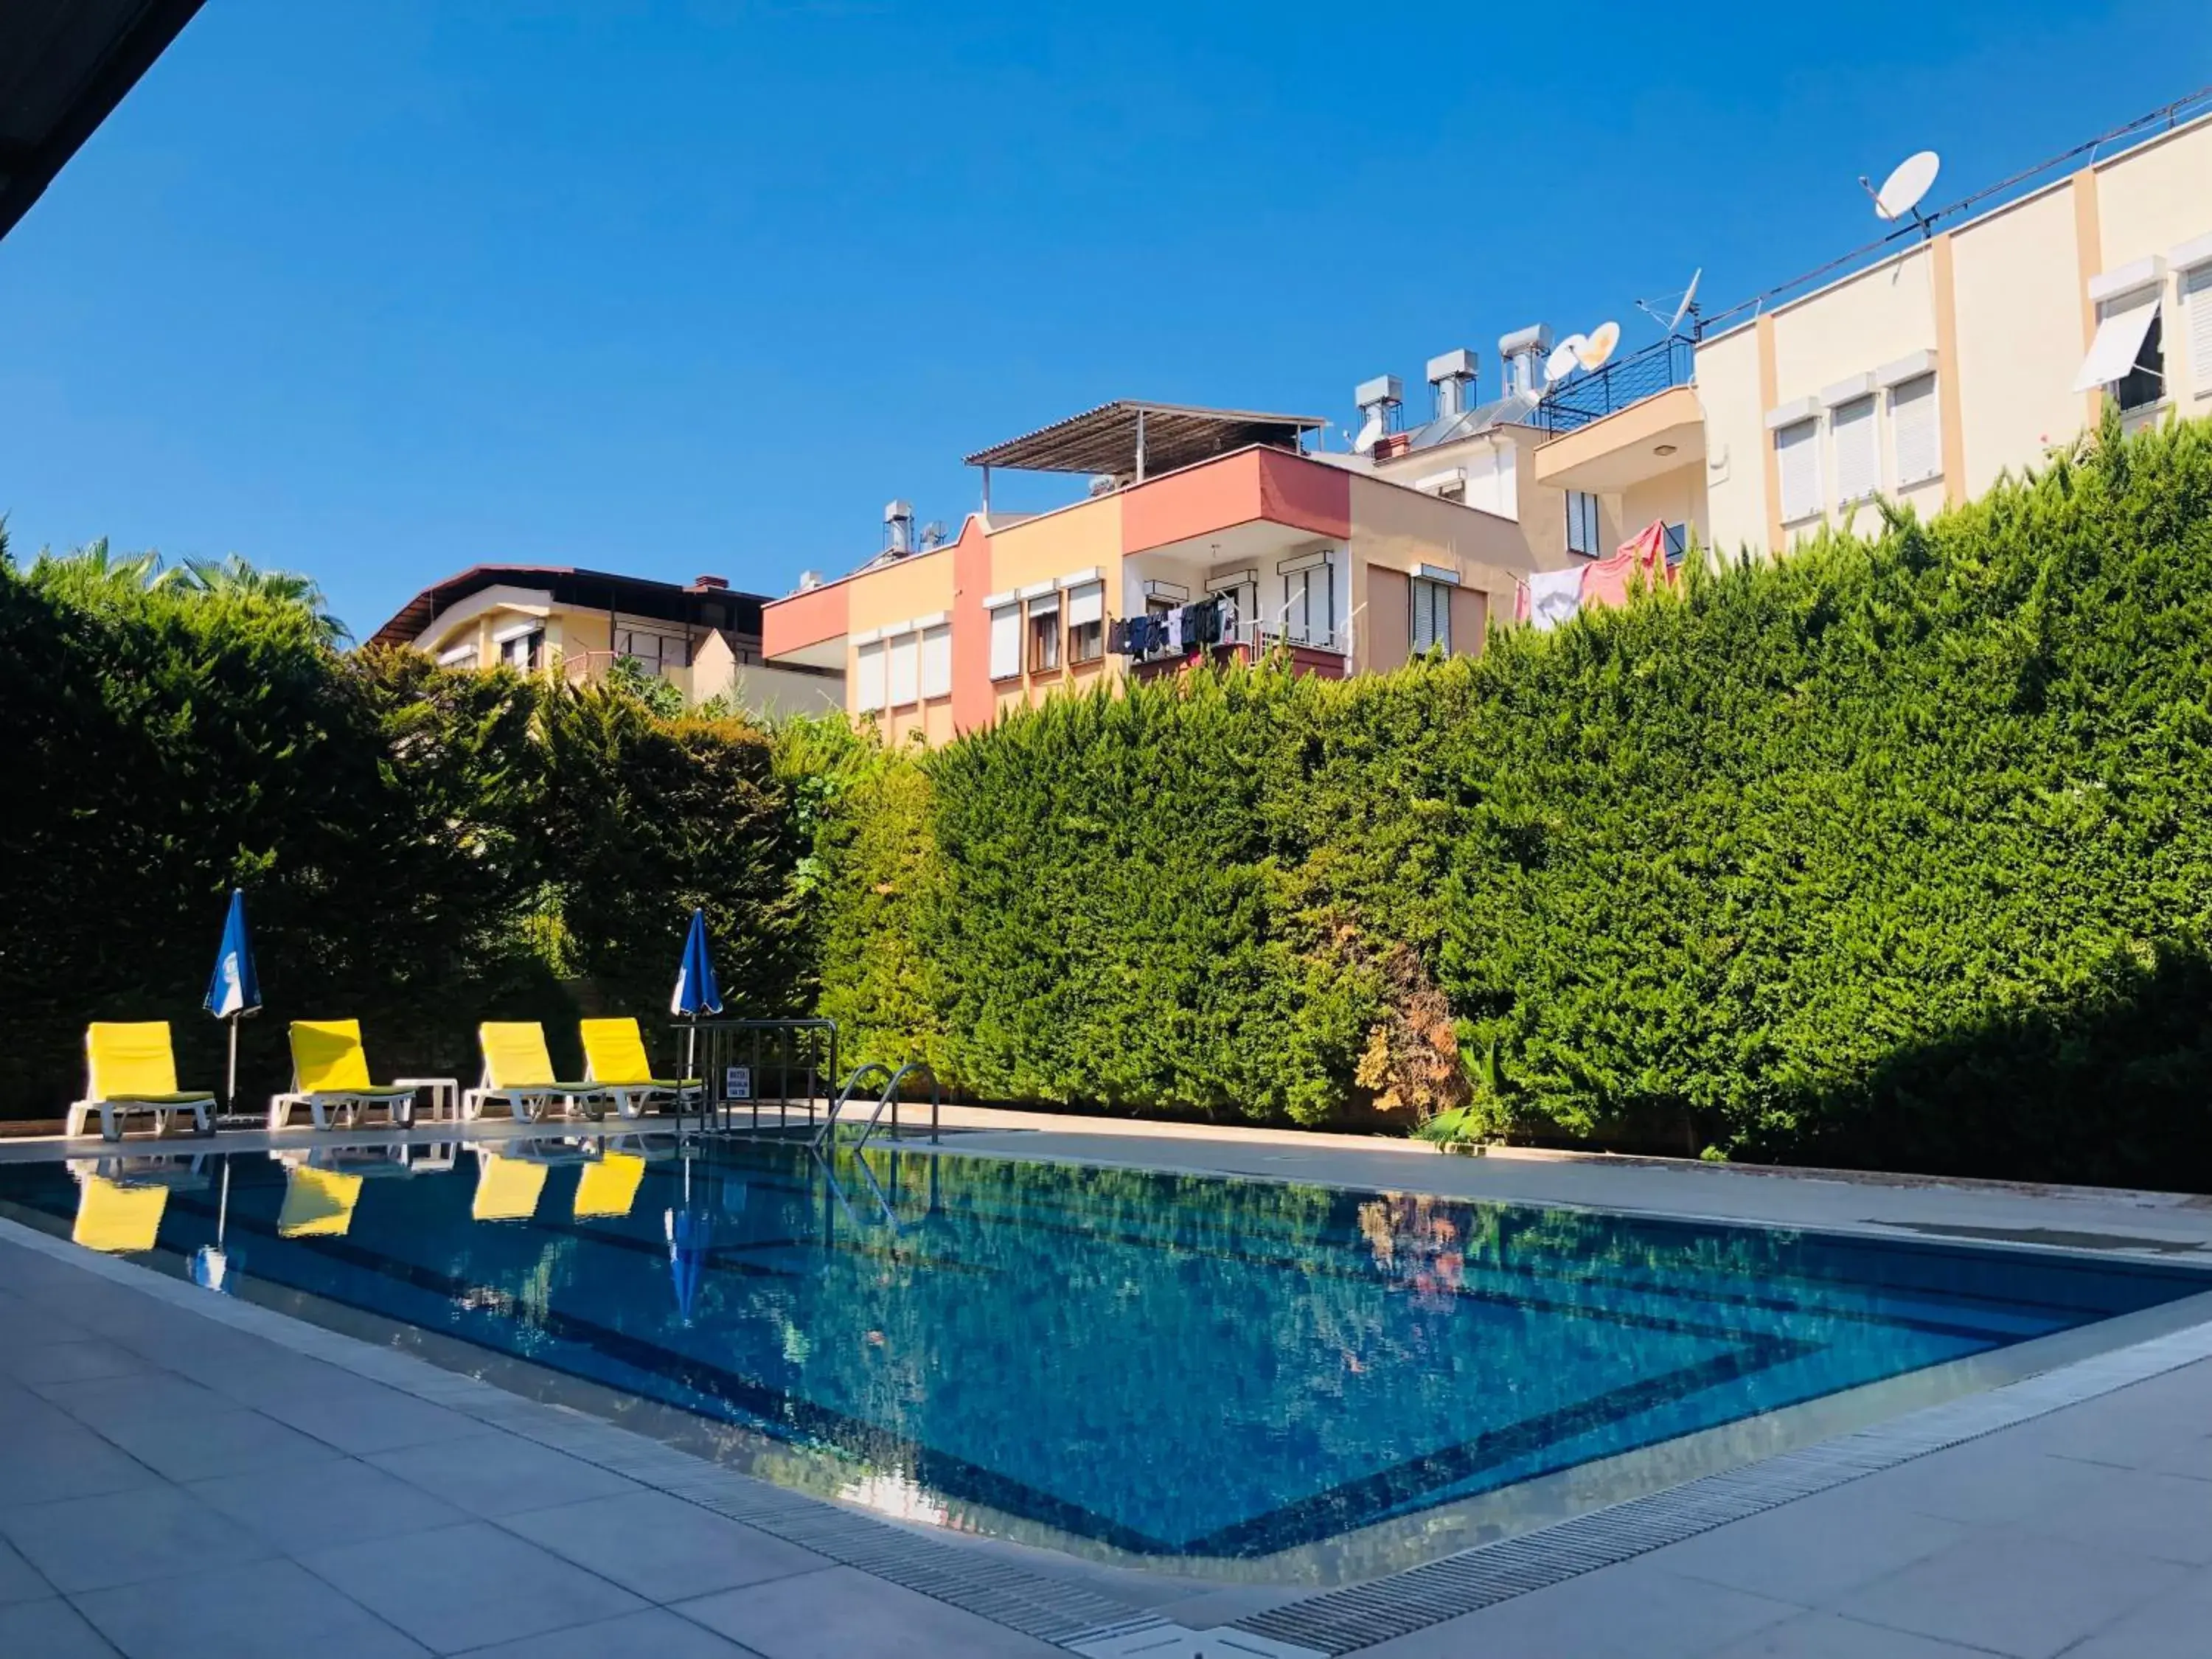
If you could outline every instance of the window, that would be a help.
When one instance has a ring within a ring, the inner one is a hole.
[[[2107,389],[2125,411],[2158,401],[2164,391],[2163,357],[2159,302],[2160,289],[2155,283],[2136,283],[2123,295],[2100,301],[2098,328],[2073,389],[2082,392]]]
[[[908,631],[889,640],[885,646],[887,696],[890,707],[898,708],[913,704],[919,701],[919,673],[920,635]]]
[[[1067,654],[1071,664],[1085,664],[1102,659],[1104,654],[1105,632],[1103,615],[1104,583],[1091,582],[1068,591]]]
[[[2212,260],[2184,273],[2181,289],[2185,314],[2195,396],[2199,398],[2212,397]]]
[[[1677,522],[1665,525],[1663,528],[1664,557],[1669,565],[1676,564],[1686,556],[1689,542],[1689,526],[1685,523]]]
[[[1332,567],[1325,556],[1319,562],[1283,574],[1283,627],[1285,637],[1292,643],[1321,645],[1333,642],[1334,633],[1334,589]]]
[[[1836,405],[1830,416],[1838,504],[1848,506],[1875,495],[1880,489],[1881,473],[1873,396],[1868,394]]]
[[[1417,655],[1436,647],[1449,655],[1452,649],[1450,632],[1450,599],[1453,590],[1449,584],[1416,578],[1410,581],[1412,608],[1410,636],[1411,650]]]
[[[523,672],[544,666],[546,633],[541,627],[513,633],[499,642],[500,661]]]
[[[1889,392],[1889,416],[1897,485],[1901,489],[1939,477],[1942,471],[1939,405],[1934,374],[1925,374],[1896,385]]]
[[[2112,386],[2111,391],[2123,413],[2156,404],[2165,395],[2165,380],[2161,315],[2154,305],[2147,330],[2128,372]]]
[[[1030,601],[1028,617],[1028,670],[1032,673],[1056,672],[1060,664],[1060,617],[1057,593]]]
[[[1018,677],[1021,672],[1021,639],[1022,610],[1018,605],[1008,605],[990,611],[989,674],[994,682]]]
[[[864,713],[883,709],[885,705],[885,668],[884,643],[878,640],[862,644],[856,650],[853,707],[856,711]]]
[[[951,632],[949,625],[940,624],[926,629],[921,635],[921,694],[925,700],[949,696],[951,690]]]
[[[634,658],[649,670],[656,672],[664,667],[683,667],[685,664],[687,645],[684,639],[643,629],[617,629],[612,635],[615,654]]]
[[[1570,489],[1566,494],[1566,549],[1570,553],[1595,557],[1600,550],[1601,534],[1599,499],[1595,494]]]
[[[437,659],[441,665],[447,667],[475,667],[479,659],[479,648],[475,640],[471,639],[465,642],[451,647],[440,653]]]
[[[1822,510],[1822,495],[1817,441],[1818,421],[1806,418],[1781,428],[1774,432],[1781,491],[1781,516],[1785,524],[1818,516]]]

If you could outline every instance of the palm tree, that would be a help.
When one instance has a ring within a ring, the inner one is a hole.
[[[112,550],[108,538],[103,536],[67,553],[57,555],[43,548],[33,563],[31,576],[79,581],[95,588],[115,589],[150,588],[161,580],[161,556],[152,549],[135,555],[117,555]]]
[[[301,573],[257,568],[234,552],[222,560],[188,556],[181,564],[161,573],[152,586],[205,595],[234,594],[306,611],[327,643],[336,645],[350,638],[349,629],[329,611],[326,595],[313,579]]]

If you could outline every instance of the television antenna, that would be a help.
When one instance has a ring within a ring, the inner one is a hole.
[[[1926,234],[1932,234],[1932,221],[1918,210],[1918,204],[1933,185],[1940,168],[1940,156],[1933,150],[1922,150],[1907,157],[1892,170],[1878,191],[1863,174],[1858,180],[1871,198],[1877,217],[1890,223],[1908,216]]]
[[[1634,301],[1635,305],[1655,320],[1660,322],[1668,338],[1679,333],[1685,318],[1693,316],[1697,292],[1702,275],[1702,267],[1693,273],[1687,287],[1681,294],[1671,316],[1664,317],[1653,304],[1640,299]]]

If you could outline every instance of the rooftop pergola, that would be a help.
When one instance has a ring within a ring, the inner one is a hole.
[[[0,6],[0,238],[8,234],[70,159],[194,15],[202,0],[11,0]]]
[[[1323,418],[1118,399],[969,455],[965,464],[983,469],[987,506],[989,473],[994,468],[1101,475],[1136,482],[1255,445],[1297,450],[1304,434],[1327,428]]]

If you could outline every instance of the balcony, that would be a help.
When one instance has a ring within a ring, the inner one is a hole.
[[[1620,493],[1702,462],[1705,453],[1704,413],[1694,389],[1680,385],[1663,388],[1613,412],[1551,437],[1534,451],[1534,476],[1540,485],[1597,494]]]
[[[1350,641],[1340,634],[1297,635],[1262,621],[1239,623],[1231,638],[1214,646],[1153,655],[1130,662],[1131,677],[1142,680],[1157,678],[1210,662],[1218,665],[1249,665],[1278,651],[1286,653],[1292,672],[1333,679],[1346,678]]]
[[[1579,374],[1556,385],[1530,416],[1531,422],[1552,436],[1577,430],[1674,388],[1688,388],[1693,379],[1694,343],[1676,335],[1610,362],[1593,374]]]

